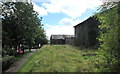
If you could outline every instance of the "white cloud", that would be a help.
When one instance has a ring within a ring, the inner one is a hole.
[[[102,4],[103,3],[99,0],[51,0],[51,3],[43,3],[42,6],[45,7],[48,12],[53,13],[57,13],[61,12],[66,14],[71,17],[74,18],[81,16],[86,10],[88,8],[93,9],[98,6]]]
[[[74,30],[73,26],[70,26],[66,25],[68,26],[64,25],[64,26],[59,25],[55,25],[53,26],[49,25],[50,26],[52,27],[47,28],[46,31],[46,35],[50,38],[51,35],[54,34],[65,34],[74,35]],[[49,26],[47,25],[49,24],[44,25],[47,26]]]
[[[47,13],[46,9],[37,5],[33,2],[32,1],[33,7],[33,8],[37,13],[38,11],[38,13],[40,16],[47,15]]]
[[[46,12],[55,13],[59,13],[60,12],[60,8],[57,6],[53,4],[43,3],[42,6],[48,9],[45,9],[48,11]]]
[[[75,20],[75,21],[71,18],[64,18],[60,20],[59,23],[61,25],[63,25],[74,26],[83,21],[81,20]]]
[[[31,0],[34,2],[50,2],[52,0]]]
[[[73,20],[69,18],[64,18],[60,20],[59,23],[59,24],[64,25],[73,25]]]
[[[77,20],[73,21],[73,19],[69,18],[64,18],[60,20],[59,23],[61,25],[53,25],[45,24],[44,26],[46,29],[46,35],[50,38],[51,35],[54,34],[65,34],[74,35],[74,27],[72,26],[78,25],[76,24],[83,22],[81,20]]]

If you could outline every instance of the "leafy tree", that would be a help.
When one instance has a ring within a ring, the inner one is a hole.
[[[100,42],[100,46],[99,49],[102,55],[106,60],[107,63],[109,67],[110,72],[111,71],[120,71],[119,69],[120,67],[120,2],[117,3],[113,2],[107,3],[109,2],[105,2],[100,8],[99,11],[100,9],[100,13],[98,14],[96,14],[99,20],[99,21],[103,24],[98,27],[101,29],[100,37],[98,38]]]
[[[39,19],[37,12],[36,13],[33,9],[33,7],[32,3],[28,3],[16,2],[17,3],[11,2],[6,2],[8,3],[3,3],[2,10],[3,8],[3,11],[2,16],[4,17],[2,21],[3,22],[2,27],[3,25],[3,48],[6,44],[6,46],[11,46],[9,47],[20,45],[20,44],[27,45],[30,49],[32,45],[35,44],[35,38],[39,37],[40,39],[44,39],[45,41],[45,37],[46,37],[44,33],[44,29],[42,27],[41,23],[41,19]]]

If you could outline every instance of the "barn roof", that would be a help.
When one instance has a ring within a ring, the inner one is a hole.
[[[88,18],[82,22],[74,26],[75,27],[76,27],[82,24],[90,19],[92,19],[94,17],[90,17]]]

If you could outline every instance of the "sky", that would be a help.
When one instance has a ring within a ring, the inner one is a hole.
[[[51,35],[56,34],[74,35],[74,27],[72,27],[82,22],[91,16],[94,15],[95,11],[96,13],[98,8],[102,3],[102,1],[98,0],[32,0],[33,7],[35,11],[37,11],[39,15],[38,17],[42,17],[42,24],[44,24],[44,26],[43,26],[45,30],[46,35],[48,38],[49,39]]]

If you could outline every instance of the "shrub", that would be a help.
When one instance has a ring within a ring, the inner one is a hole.
[[[2,51],[2,55],[3,57],[7,55],[12,56],[14,56],[16,53],[14,49],[13,51],[10,47],[6,46],[7,47],[4,47]]]
[[[117,3],[112,3],[113,2],[109,3],[105,3],[105,4],[101,6],[101,12],[103,12],[97,15],[97,16],[99,20],[99,21],[103,24],[98,27],[101,29],[100,37],[98,38],[101,44],[100,45],[99,49],[101,53],[101,55],[105,57],[105,61],[107,61],[108,66],[110,69],[108,70],[113,71],[119,71],[120,67],[119,65],[120,63],[120,44],[119,46],[120,42],[120,30],[119,32],[120,28],[120,7],[119,9],[120,2],[116,4]]]
[[[3,57],[2,60],[2,70],[4,71],[9,68],[12,63],[13,65],[13,62],[17,59],[13,56],[5,56],[7,57]]]

